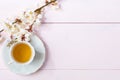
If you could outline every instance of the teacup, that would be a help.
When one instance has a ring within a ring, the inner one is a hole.
[[[12,45],[14,46],[11,46],[10,50],[10,54],[12,61],[20,64],[30,64],[33,60],[35,55],[35,51],[31,44],[27,42],[23,41],[19,42],[16,43]]]

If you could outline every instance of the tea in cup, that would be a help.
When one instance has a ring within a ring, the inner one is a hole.
[[[10,55],[13,61],[20,64],[28,64],[32,62],[34,58],[35,54],[35,51],[31,44],[27,42],[21,41],[22,42],[18,42],[13,45],[10,50]]]

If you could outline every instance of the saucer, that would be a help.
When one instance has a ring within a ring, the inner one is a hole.
[[[10,48],[8,47],[7,46],[7,45],[9,41],[10,40],[6,40],[4,44],[2,49],[3,51],[2,50],[3,58],[3,59],[6,65],[10,70],[11,71],[18,74],[24,75],[28,75],[33,73],[40,69],[43,64],[45,60],[45,47],[43,43],[36,35],[32,35],[31,38],[30,44],[34,47],[35,51],[35,55],[34,59],[30,64],[26,65],[16,64],[18,63],[13,62],[10,64],[9,64],[11,60],[9,52],[10,52]]]

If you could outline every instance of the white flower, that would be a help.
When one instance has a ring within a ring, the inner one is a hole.
[[[53,5],[50,7],[54,10],[60,10],[60,5]]]
[[[26,24],[31,25],[34,21],[36,18],[36,14],[35,13],[31,11],[26,11],[28,12],[25,12],[23,17],[22,18],[23,22]]]
[[[42,13],[38,15],[37,18],[38,19],[40,19],[40,21],[43,17],[43,13]]]
[[[34,10],[29,10],[24,12],[24,13],[17,17],[13,19],[12,17],[12,19],[8,19],[8,20],[5,24],[5,26],[8,28],[4,30],[8,32],[11,39],[13,39],[13,41],[17,39],[17,41],[28,41],[26,42],[30,41],[30,37],[33,31],[35,31],[35,27],[36,28],[40,26],[43,19],[44,14],[43,10],[44,11],[46,6],[49,6],[46,4],[51,4],[50,6],[55,9],[59,9],[61,7],[57,4],[59,3],[55,0],[46,0],[46,2],[43,0],[41,2],[41,7],[37,8]]]
[[[25,34],[25,41],[28,41],[26,42],[30,41],[30,35],[29,34]]]
[[[14,34],[19,32],[20,30],[18,26],[13,26],[11,29],[11,34]]]

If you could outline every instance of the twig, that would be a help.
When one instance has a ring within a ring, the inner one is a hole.
[[[0,33],[4,31],[4,29],[2,29],[1,31],[0,29]]]
[[[34,11],[35,12],[38,14],[40,14],[42,9],[52,3],[56,2],[58,0],[50,0],[52,1],[48,2],[44,5]]]

